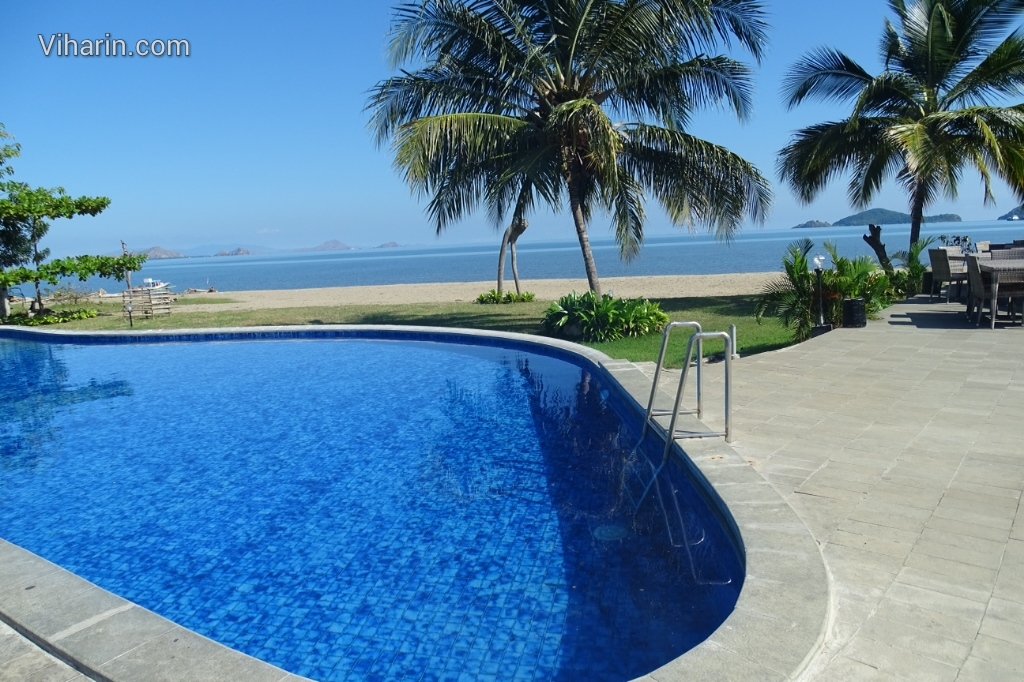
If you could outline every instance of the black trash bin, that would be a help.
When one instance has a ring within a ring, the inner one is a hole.
[[[844,299],[843,304],[843,327],[866,327],[866,314],[865,301],[860,298],[854,298],[852,299]]]

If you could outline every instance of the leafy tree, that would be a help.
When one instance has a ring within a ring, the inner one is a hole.
[[[47,232],[50,226],[49,220],[61,218],[72,218],[77,215],[97,215],[109,205],[110,201],[107,197],[81,197],[75,198],[68,196],[63,188],[32,188],[24,183],[8,181],[0,184],[0,191],[7,195],[0,200],[0,222],[11,227],[13,231],[20,232],[24,241],[28,242],[31,252],[31,261],[38,269],[49,255],[49,249],[39,249],[39,241]],[[34,280],[37,309],[42,309],[42,296],[39,278]]]
[[[595,208],[608,209],[622,258],[634,258],[642,245],[646,195],[651,192],[676,225],[707,225],[723,238],[732,237],[745,219],[763,220],[772,200],[768,183],[753,165],[726,149],[685,132],[694,110],[723,103],[743,120],[751,110],[751,73],[744,64],[714,52],[734,41],[759,60],[766,42],[762,7],[754,0],[425,0],[398,6],[392,26],[389,50],[395,67],[412,62],[418,68],[380,82],[373,88],[368,107],[379,144],[391,140],[396,164],[414,190],[431,198],[427,209],[438,233],[482,204],[497,225],[514,204],[513,226],[519,224],[539,200],[557,209],[567,197],[591,290],[601,292],[587,229]]]
[[[918,241],[924,209],[942,194],[955,199],[963,170],[974,167],[984,182],[986,204],[992,201],[991,180],[994,173],[1006,181],[1019,197],[1024,196],[1024,105],[996,106],[990,101],[1002,98],[1019,98],[1024,80],[1024,33],[1009,30],[1020,20],[1024,0],[888,0],[898,25],[886,21],[879,50],[885,69],[875,77],[839,50],[822,48],[809,53],[793,66],[785,80],[784,93],[791,108],[809,98],[854,102],[849,118],[810,126],[797,131],[782,152],[777,166],[781,176],[804,202],[810,203],[832,179],[849,171],[848,197],[853,207],[867,207],[885,180],[893,176],[908,194],[911,219],[910,245]]]
[[[19,224],[0,219],[0,270],[28,262],[31,255],[31,246],[26,235]],[[9,165],[9,160],[20,156],[20,144],[5,142],[13,138],[0,122],[0,178],[12,174],[14,169]],[[6,291],[0,292],[6,299]]]
[[[49,221],[60,218],[71,218],[77,215],[97,215],[111,203],[107,197],[69,197],[63,188],[33,188],[24,183],[4,179],[0,184],[0,319],[10,316],[8,292],[11,287],[28,282],[35,283],[37,309],[42,309],[41,281],[57,284],[62,277],[76,276],[83,281],[96,274],[121,280],[127,271],[139,270],[146,256],[77,256],[45,263],[50,249],[39,249],[39,242],[49,229]],[[4,142],[12,138],[0,123],[0,178],[14,173],[8,161],[20,155],[20,145]],[[35,268],[25,267],[30,261]]]

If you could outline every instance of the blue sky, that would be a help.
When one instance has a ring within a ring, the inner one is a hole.
[[[392,3],[303,0],[288,3],[178,0],[172,3],[124,2],[38,1],[6,4],[0,30],[0,64],[5,72],[0,120],[22,145],[22,158],[15,160],[16,178],[35,185],[63,186],[73,195],[105,195],[113,202],[101,216],[56,222],[46,239],[54,254],[115,252],[122,238],[133,248],[259,245],[277,248],[312,246],[333,238],[361,247],[391,241],[409,244],[499,242],[500,235],[481,212],[436,237],[424,213],[425,200],[413,196],[392,167],[388,149],[377,149],[366,127],[367,90],[391,73],[384,53]],[[776,199],[771,217],[763,229],[782,229],[810,219],[835,220],[852,212],[841,182],[810,206],[801,206],[775,176],[775,156],[798,127],[846,115],[842,106],[807,104],[788,112],[778,91],[786,69],[807,51],[822,44],[843,49],[871,71],[881,70],[875,52],[887,9],[884,0],[867,0],[839,5],[818,0],[766,0],[771,41],[766,59],[756,70],[756,105],[751,121],[739,125],[721,110],[698,115],[691,131],[742,154],[774,182]],[[131,46],[139,39],[188,39],[190,58],[66,58],[44,55],[36,34],[68,33],[73,38],[123,38]],[[980,179],[967,175],[956,202],[938,202],[928,213],[957,212],[966,220],[991,220],[1017,204],[1009,190],[997,184],[997,207],[983,205]],[[574,239],[568,210],[535,215],[523,240]],[[676,230],[652,202],[646,234],[664,235]],[[907,202],[895,186],[887,186],[874,205],[904,211]],[[590,227],[592,238],[610,237],[608,218],[597,214]]]

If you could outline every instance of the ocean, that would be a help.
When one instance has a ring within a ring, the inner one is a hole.
[[[434,246],[383,248],[346,251],[150,260],[132,278],[136,285],[147,277],[171,283],[173,291],[214,288],[220,291],[314,288],[323,287],[469,281],[495,281],[499,243],[451,246],[441,244]],[[824,254],[821,244],[832,239],[842,256],[874,255],[860,237],[867,232],[866,227],[832,227],[785,230],[747,230],[730,243],[723,243],[706,234],[686,234],[651,237],[645,243],[639,256],[630,263],[621,262],[617,247],[611,239],[593,239],[592,246],[599,276],[603,277],[779,271],[786,246],[805,236],[816,243],[811,255]],[[577,241],[531,242],[528,231],[518,245],[519,272],[522,279],[586,278]],[[922,231],[923,236],[968,235],[975,241],[1005,242],[1024,238],[1024,224],[1006,221],[925,224]],[[890,253],[906,248],[909,237],[909,225],[883,226],[882,239]],[[93,278],[84,285],[91,289],[120,290],[124,286],[114,281]],[[506,279],[511,282],[511,269],[506,265]]]

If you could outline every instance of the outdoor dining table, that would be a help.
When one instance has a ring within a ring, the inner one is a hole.
[[[979,259],[978,266],[982,273],[988,273],[992,275],[991,300],[991,328],[994,330],[997,306],[998,290],[1001,283],[1015,283],[1024,282],[1024,259],[984,260]]]

